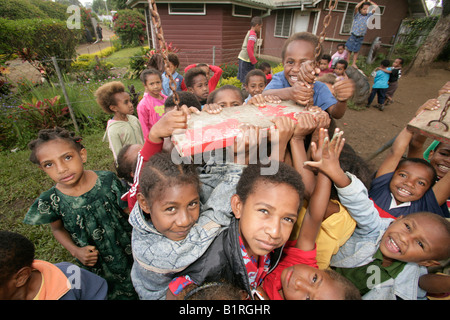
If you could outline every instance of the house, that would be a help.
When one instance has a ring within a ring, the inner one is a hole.
[[[237,57],[244,38],[250,27],[250,21],[253,16],[262,16],[264,24],[261,33],[261,44],[258,48],[258,53],[265,57],[279,60],[283,44],[288,37],[295,32],[306,31],[319,35],[323,29],[323,23],[328,11],[328,0],[238,0],[224,1],[210,0],[196,1],[158,0],[156,2],[166,42],[171,43],[180,50],[178,54],[181,64],[180,69],[189,64],[201,62],[218,65],[224,63],[237,63]],[[382,48],[391,48],[403,19],[410,17],[419,17],[428,15],[427,7],[424,0],[378,0],[379,10],[376,14],[374,27],[367,32],[361,54],[366,55],[376,37],[380,37]],[[349,36],[353,19],[354,8],[359,1],[338,1],[336,8],[331,13],[331,21],[326,30],[326,37],[323,43],[323,52],[331,54],[335,52],[337,43],[344,43]],[[150,16],[148,8],[148,0],[127,0],[127,8],[141,8],[145,10],[147,22],[150,27]],[[150,41],[156,37],[149,26],[148,31],[149,45],[154,47],[156,41]]]

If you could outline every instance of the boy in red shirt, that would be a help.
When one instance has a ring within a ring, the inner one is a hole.
[[[257,33],[261,31],[262,25],[262,18],[257,16],[252,18],[251,23],[251,28],[248,32],[243,42],[241,50],[238,56],[239,66],[237,77],[241,82],[241,83],[245,83],[245,78],[248,72],[254,69],[257,62],[255,55],[255,45],[258,38]]]

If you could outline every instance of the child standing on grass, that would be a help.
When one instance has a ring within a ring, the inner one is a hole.
[[[108,138],[109,146],[112,151],[115,162],[117,161],[117,157],[122,147],[128,144],[142,144],[144,140],[142,133],[142,129],[138,118],[133,115],[134,111],[133,105],[130,99],[130,95],[125,91],[125,87],[121,82],[115,81],[103,85],[96,90],[95,94],[97,102],[107,114],[114,114],[113,118],[108,121],[105,135],[103,139]]]
[[[147,137],[152,126],[161,118],[164,113],[164,103],[167,97],[167,96],[161,93],[162,87],[162,77],[160,72],[153,68],[144,70],[141,74],[140,78],[144,86],[145,90],[144,96],[137,106],[137,110],[139,121],[140,121],[144,137]]]
[[[372,1],[367,1],[363,0],[356,5],[350,38],[346,41],[346,49],[348,53],[348,59],[350,60],[351,55],[353,52],[353,60],[352,65],[354,68],[358,68],[356,63],[363,40],[368,28],[368,21],[370,17],[374,14],[378,7],[378,5]],[[374,6],[373,10],[370,13],[369,10],[370,6]]]
[[[386,59],[381,61],[380,66],[374,70],[375,73],[374,82],[371,93],[368,99],[368,103],[367,103],[366,107],[370,107],[371,104],[375,97],[378,96],[378,105],[376,106],[380,111],[384,111],[384,105],[386,98],[386,92],[389,86],[388,82],[391,72],[389,68],[390,61]]]
[[[108,299],[136,299],[137,297],[131,282],[130,274],[133,260],[131,252],[131,227],[127,222],[128,217],[124,210],[127,206],[127,202],[121,201],[120,197],[126,190],[114,173],[107,171],[97,171],[85,170],[83,165],[87,159],[87,151],[81,143],[81,138],[66,130],[59,127],[40,131],[37,139],[30,142],[29,147],[31,151],[30,160],[39,166],[56,184],[50,189],[42,193],[29,209],[24,219],[26,224],[50,224],[53,235],[84,267],[102,277],[108,282]]]

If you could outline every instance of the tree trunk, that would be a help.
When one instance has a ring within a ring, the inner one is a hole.
[[[443,0],[443,11],[441,16],[434,27],[429,34],[423,45],[419,49],[407,72],[419,76],[427,76],[429,68],[431,64],[438,56],[440,54],[450,38],[450,16],[449,12],[450,2],[447,0]]]

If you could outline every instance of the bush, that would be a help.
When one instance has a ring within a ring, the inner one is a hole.
[[[222,78],[226,79],[227,78],[236,77],[238,72],[238,64],[234,63],[230,64],[225,64],[227,63],[219,65],[219,67],[223,70],[222,77]]]
[[[29,1],[25,0],[0,0],[0,17],[5,18],[11,20],[25,19],[42,18],[47,18],[49,17],[46,13]]]
[[[242,83],[236,78],[238,77],[230,77],[228,78],[221,78],[217,86],[217,88],[219,88],[225,85],[232,85],[237,87],[241,89],[242,89]]]
[[[120,10],[113,16],[114,32],[118,35],[121,42],[122,46],[126,47],[129,46],[136,46],[140,45],[143,39],[145,39],[146,29],[145,18],[139,11],[135,10],[126,9],[124,10]]]

